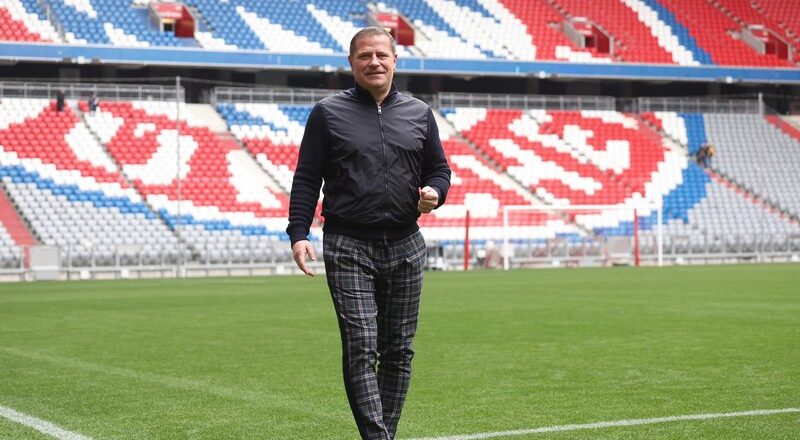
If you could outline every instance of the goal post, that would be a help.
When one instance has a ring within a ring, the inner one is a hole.
[[[663,213],[661,204],[640,202],[636,203],[613,205],[543,205],[503,206],[502,243],[503,269],[508,270],[513,267],[552,265],[589,265],[638,264],[640,256],[649,264],[663,265]]]

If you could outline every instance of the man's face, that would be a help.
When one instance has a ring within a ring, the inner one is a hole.
[[[363,37],[357,40],[354,52],[348,58],[356,82],[361,86],[370,91],[373,95],[380,94],[390,89],[396,64],[397,56],[392,50],[390,38],[384,35]]]

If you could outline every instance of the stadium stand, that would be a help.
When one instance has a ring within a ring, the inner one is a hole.
[[[311,106],[280,106],[276,104],[244,103],[235,104],[218,104],[217,109],[226,121],[230,130],[254,156],[265,171],[275,178],[285,192],[289,193],[306,120],[311,110]]]
[[[33,234],[35,243],[58,246],[69,265],[159,264],[177,261],[180,246],[186,246],[184,261],[196,264],[246,264],[291,261],[284,232],[291,180],[310,105],[222,101],[205,113],[181,103],[179,124],[174,101],[102,101],[100,108],[90,113],[85,101],[69,101],[63,112],[58,112],[52,99],[2,98],[0,123],[1,175],[10,200]],[[791,189],[800,186],[794,171],[800,164],[800,142],[757,114],[652,112],[626,113],[608,110],[505,109],[488,107],[445,107],[438,118],[443,142],[454,175],[448,204],[419,221],[429,240],[454,250],[450,257],[462,255],[465,216],[470,213],[472,243],[485,250],[504,238],[502,207],[544,205],[635,205],[642,201],[663,204],[665,249],[671,257],[782,251],[799,235],[798,216],[800,201]],[[557,239],[569,243],[570,249],[602,255],[596,237],[631,236],[634,225],[620,212],[577,217],[536,214],[511,222],[517,256],[539,255]],[[638,219],[644,250],[654,252],[656,213],[645,210]],[[705,141],[716,145],[718,153],[706,170],[694,162],[694,153]],[[20,260],[19,244],[3,239],[3,266],[14,267]],[[768,157],[761,157],[752,145],[770,145]],[[761,161],[770,172],[763,178],[752,164]],[[321,221],[311,230],[318,238]],[[175,142],[180,133],[180,156]]]
[[[147,9],[142,7],[134,7],[129,3],[102,1],[98,2],[52,0],[47,3],[62,28],[67,42],[72,43],[95,44],[108,44],[135,47],[162,46],[182,47],[189,46],[197,46],[196,40],[178,38],[171,34],[158,31],[149,21]]]
[[[513,17],[506,20],[507,26],[512,29],[521,29],[529,35],[534,46],[535,57],[531,59],[554,60],[586,61],[595,62],[609,62],[614,61],[607,56],[598,56],[590,51],[580,48],[571,42],[561,31],[561,25],[566,18],[547,2],[543,0],[536,1],[520,0],[504,0],[502,4]],[[515,18],[520,23],[515,23]]]
[[[667,222],[667,239],[672,250],[700,253],[707,252],[753,252],[757,250],[786,244],[791,236],[800,232],[797,219],[784,214],[748,193],[713,171],[705,170],[691,161],[684,173],[684,184],[664,199],[665,219],[672,219]],[[686,146],[691,158],[702,143],[715,140],[707,138],[705,119],[709,114],[660,112],[650,116],[661,120],[663,129],[666,134]]]
[[[398,0],[383,2],[386,8],[393,8],[408,18],[419,32],[419,40],[415,45],[423,55],[430,57],[473,59],[485,59],[496,55],[487,50],[482,49],[472,41],[459,34],[428,2],[416,0]]]
[[[87,116],[88,124],[95,131],[125,175],[151,206],[202,261],[218,261],[226,259],[230,262],[269,261],[273,259],[271,242],[282,237],[288,210],[287,194],[275,188],[253,160],[238,144],[221,138],[210,130],[207,121],[192,118],[184,106],[181,112],[187,119],[177,123],[177,109],[174,103],[154,101],[106,102],[96,114]],[[180,135],[180,152],[176,142]],[[180,187],[176,177],[180,173]]]
[[[239,0],[233,0],[238,12],[245,21],[269,50],[277,52],[322,53],[344,52],[345,51],[315,19],[313,15],[305,8],[306,4],[295,4],[288,2],[271,2]]]
[[[421,225],[429,230],[432,240],[457,240],[463,237],[462,229],[467,209],[471,211],[475,229],[474,234],[477,239],[496,238],[501,237],[502,205],[524,205],[530,203],[532,197],[511,180],[498,171],[464,142],[451,136],[448,124],[442,124],[442,137],[454,175],[447,205],[432,214],[421,219]],[[289,192],[305,123],[312,107],[251,103],[218,104],[217,109],[226,120],[232,132],[256,158],[266,172],[275,177],[285,191]]]
[[[235,4],[228,2],[219,2],[215,0],[196,0],[188,3],[197,11],[198,22],[207,24],[207,29],[196,33],[196,37],[204,48],[219,50],[262,50],[266,48],[259,38],[237,12]]]
[[[0,9],[0,39],[16,41],[43,41],[139,47],[201,47],[217,50],[255,50],[282,53],[309,54],[329,54],[346,52],[353,32],[369,23],[368,17],[374,11],[395,11],[415,28],[414,46],[398,46],[399,55],[454,59],[558,60],[578,62],[791,67],[797,65],[793,59],[782,59],[771,53],[760,54],[744,42],[743,31],[750,25],[764,26],[784,40],[796,52],[800,49],[795,6],[775,0],[748,3],[737,0],[715,2],[640,0],[599,0],[590,2],[575,0],[391,0],[373,3],[356,0],[307,1],[289,2],[186,0],[186,4],[197,24],[193,37],[178,38],[171,32],[161,32],[149,17],[148,2],[143,0],[132,2],[46,0],[8,0]],[[567,26],[585,21],[611,37],[611,46],[608,52],[592,46],[582,47],[568,37]]]
[[[800,47],[800,41],[797,37],[800,29],[796,21],[800,9],[796,2],[780,2],[772,0],[749,2],[745,2],[733,0],[721,0],[720,5],[735,16],[738,23],[744,27],[750,25],[759,25],[764,26],[768,29],[775,32],[797,51]],[[795,17],[794,21],[791,17]]]
[[[532,44],[531,37],[526,32],[519,19],[513,16],[501,2],[485,2],[481,4],[475,1],[465,1],[455,2],[443,0],[428,1],[433,13],[425,8],[415,7],[409,2],[402,3],[403,8],[414,8],[416,23],[423,23],[432,24],[443,30],[447,31],[451,38],[459,37],[472,46],[478,48],[491,57],[524,60],[534,60],[536,48]],[[448,57],[458,57],[457,54],[445,54]],[[436,20],[436,15],[440,16],[442,21]]]
[[[62,257],[77,265],[114,265],[119,258],[144,264],[180,261],[202,264],[247,264],[291,260],[284,235],[292,179],[306,120],[316,98],[307,100],[211,98],[211,104],[180,104],[180,123],[175,103],[159,95],[107,95],[97,111],[89,112],[85,100],[91,92],[72,93],[64,112],[56,112],[49,87],[46,93],[34,94],[0,91],[0,169],[9,212],[18,214],[31,237],[21,240],[7,223],[0,232],[0,266],[17,267],[23,245],[59,245]],[[431,79],[430,89],[456,89],[482,74],[484,66],[538,66],[530,61],[559,61],[559,68],[619,69],[703,72],[712,89],[735,88],[749,79],[742,72],[758,72],[760,81],[772,83],[772,74],[796,74],[800,44],[800,5],[786,0],[592,0],[327,0],[329,1],[189,0],[184,2],[198,25],[193,37],[179,38],[153,24],[149,0],[7,0],[0,4],[0,38],[3,48],[38,48],[88,51],[118,47],[137,47],[136,53],[158,53],[164,63],[183,63],[171,55],[204,53],[200,48],[310,61],[286,69],[311,69],[297,76],[303,80],[347,66],[324,64],[346,52],[354,31],[371,23],[373,11],[396,12],[415,29],[415,43],[397,47],[400,56],[441,74],[442,63],[478,67],[458,73],[447,86]],[[800,127],[787,118],[750,109],[641,110],[622,98],[606,106],[520,105],[532,95],[504,97],[505,105],[494,101],[441,104],[441,94],[432,97],[454,181],[446,206],[419,220],[429,240],[457,248],[463,247],[463,226],[469,211],[473,240],[481,246],[502,238],[505,206],[663,204],[666,245],[672,256],[759,252],[799,240],[800,198],[794,189],[800,187]],[[524,253],[533,253],[543,240],[560,240],[598,252],[593,237],[632,234],[633,223],[620,211],[587,218],[547,213],[514,220]],[[556,70],[529,71],[524,88],[563,87],[559,94],[594,89],[577,74],[565,81]],[[239,64],[227,71],[256,76],[258,82],[292,84],[281,63],[265,62],[275,71],[254,73]],[[754,48],[761,28],[790,45],[788,59]],[[611,50],[580,44],[581,25],[611,37]],[[652,251],[656,214],[647,210],[636,220],[647,245]],[[717,153],[706,168],[696,163],[696,152],[705,142],[715,145]],[[60,73],[64,78],[84,69],[86,59],[72,53],[67,58],[75,70]],[[212,92],[197,82],[192,99],[204,100]],[[319,239],[322,220],[319,207],[311,236]],[[13,50],[8,65],[31,63]],[[222,53],[217,64],[241,54]],[[418,87],[421,81],[405,79],[403,86]],[[589,66],[574,63],[613,63]],[[726,69],[739,66],[763,69]]]
[[[16,20],[13,18],[7,8],[0,8],[0,39],[12,41],[40,41],[39,36],[28,31],[28,29],[22,21]]]
[[[706,50],[699,47],[696,40],[690,33],[686,25],[678,21],[674,14],[663,4],[653,0],[643,0],[639,2],[629,0],[625,3],[636,11],[639,19],[651,29],[651,33],[655,35],[660,45],[666,49],[677,63],[682,65],[707,64],[712,64],[711,59]],[[654,12],[657,17],[652,17]]]
[[[644,22],[637,16],[637,11],[618,1],[612,0],[585,2],[577,0],[558,0],[553,3],[567,15],[571,17],[577,16],[590,18],[603,28],[610,32],[615,41],[615,53],[621,60],[652,63],[691,62],[691,58],[687,60],[667,51],[669,49],[676,51],[678,47],[667,45],[657,39],[654,35],[660,35],[650,30],[657,24],[663,25],[653,13],[647,15],[651,10],[640,2],[630,2],[641,6],[641,13],[648,22]]]
[[[685,239],[684,247],[675,250],[702,252],[710,239],[726,240],[724,249],[733,249],[744,240],[749,240],[749,249],[768,244],[784,243],[788,235],[799,233],[798,221],[759,201],[715,174],[707,173],[691,161],[691,153],[706,141],[704,120],[696,114],[679,115],[675,113],[643,114],[642,119],[669,133],[676,142],[654,137],[654,132],[638,123],[634,115],[626,115],[615,112],[562,112],[535,110],[462,109],[445,109],[447,117],[460,133],[544,202],[558,204],[617,204],[639,199],[662,200],[668,237]],[[758,117],[747,116],[749,124],[739,120],[740,132],[732,131],[731,136],[741,136]],[[652,214],[641,219],[641,228],[651,229],[656,220]],[[616,233],[630,235],[632,224],[621,222]],[[800,154],[800,148],[792,146],[793,158],[785,158],[787,169]],[[753,158],[739,158],[741,164],[753,164]],[[784,190],[794,183],[783,178]],[[753,234],[763,227],[766,235]],[[613,226],[604,232],[614,235]],[[729,118],[744,117],[725,115]]]
[[[147,262],[154,263],[169,255],[175,243],[174,237],[125,180],[101,145],[92,135],[77,113],[69,105],[61,112],[55,111],[55,103],[47,99],[3,98],[0,108],[0,165],[3,181],[11,199],[25,219],[41,244],[60,246],[62,258],[73,263],[93,264],[114,264],[119,246],[136,243],[142,247],[140,254]]]
[[[431,239],[448,242],[463,240],[463,227],[467,212],[469,212],[472,237],[477,241],[496,240],[502,238],[502,210],[504,206],[523,206],[537,202],[532,195],[516,182],[507,176],[471,147],[445,122],[440,120],[442,142],[452,171],[450,192],[448,194],[448,204],[420,219],[420,224]]]
[[[61,40],[53,26],[45,19],[43,13],[41,13],[36,3],[29,0],[6,0],[0,7],[0,40],[40,42],[60,42]]]
[[[18,244],[12,239],[4,226],[0,224],[0,267],[19,267],[20,254]]]
[[[635,119],[617,112],[579,112],[531,110],[526,112],[518,110],[455,109],[445,111],[459,131],[522,183],[548,203],[595,204],[610,204],[621,203],[638,193],[638,198],[645,195],[645,183],[660,161],[674,161],[673,157],[654,133],[639,128]]]
[[[777,29],[781,29],[784,33],[794,44],[795,50],[800,50],[800,23],[797,19],[800,15],[800,5],[796,2],[787,2],[780,0],[757,0],[751,3],[753,8],[760,12],[763,16],[769,18],[772,22],[776,24]]]
[[[352,37],[358,30],[368,25],[367,19],[361,17],[366,16],[363,10],[363,6],[359,1],[349,0],[340,0],[321,3],[309,3],[306,8],[322,26],[345,51],[349,51],[349,44]],[[421,51],[414,47],[408,47],[398,43],[397,46],[397,52],[399,56],[404,57],[422,55]]]
[[[30,233],[17,212],[15,207],[8,197],[4,189],[0,189],[0,268],[17,268],[22,267],[24,256],[24,249],[29,246],[37,244],[34,238]]]
[[[692,0],[677,0],[669,2],[669,8],[680,22],[685,23],[700,46],[708,52],[714,64],[736,66],[776,66],[789,67],[793,65],[791,62],[771,56],[760,55],[754,50],[741,40],[741,33],[742,25],[718,7],[709,2],[699,2]]]
[[[0,192],[0,220],[5,232],[11,240],[11,243],[17,246],[30,246],[36,244],[36,240],[26,226],[23,219],[21,219],[14,204],[9,199],[5,189]]]
[[[800,216],[800,193],[791,189],[800,187],[800,154],[800,143],[758,115],[733,115],[703,114],[708,141],[717,147],[717,153],[712,161],[712,167],[757,195],[796,217]],[[755,163],[761,163],[770,172],[762,172],[756,167],[750,165]]]
[[[782,118],[778,116],[774,115],[767,115],[765,117],[768,122],[789,136],[796,140],[800,141],[800,129],[793,123],[791,118]]]

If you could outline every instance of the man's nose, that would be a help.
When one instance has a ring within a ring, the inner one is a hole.
[[[370,65],[375,66],[380,64],[378,59],[377,55],[373,55],[370,60]]]

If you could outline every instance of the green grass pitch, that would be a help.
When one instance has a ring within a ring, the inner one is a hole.
[[[696,414],[800,407],[800,265],[733,265],[699,267],[570,269],[426,274],[412,385],[397,436],[405,439],[526,429],[560,425]],[[150,439],[356,439],[357,433],[344,395],[340,367],[340,340],[324,277],[286,277],[0,284],[0,404],[97,440]],[[789,413],[524,435],[512,439],[800,439],[800,413]],[[0,417],[0,439],[53,439],[32,429]]]

